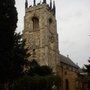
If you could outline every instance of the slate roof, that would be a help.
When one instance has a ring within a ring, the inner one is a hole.
[[[60,63],[63,63],[73,67],[79,69],[79,66],[74,63],[69,57],[64,56],[60,54]]]

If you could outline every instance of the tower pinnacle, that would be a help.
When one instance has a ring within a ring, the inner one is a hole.
[[[35,6],[36,4],[36,0],[34,0],[33,4],[34,3]]]
[[[53,13],[55,16],[56,10],[55,1],[53,1]]]
[[[25,8],[28,8],[28,1],[26,0],[25,3]]]
[[[50,9],[52,9],[52,0],[50,0]]]
[[[46,3],[46,0],[43,0],[43,3]]]

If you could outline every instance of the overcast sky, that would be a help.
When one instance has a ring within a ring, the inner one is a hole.
[[[86,63],[87,63],[87,61],[90,56],[90,35],[89,37],[90,33],[90,0],[58,0],[54,1],[56,2],[56,13],[57,25],[57,29],[59,36],[59,47],[60,53],[66,56],[69,55],[69,56],[74,62],[79,64],[81,66]],[[16,0],[16,5],[18,12],[18,17],[19,21],[18,22],[18,26],[17,31],[22,31],[23,29],[23,19],[25,11],[24,6],[25,8],[24,4],[25,0]],[[32,5],[32,1],[34,0],[28,0],[30,5],[31,3]],[[37,0],[37,2],[40,2],[40,0]],[[47,0],[49,4],[49,2],[51,0]]]

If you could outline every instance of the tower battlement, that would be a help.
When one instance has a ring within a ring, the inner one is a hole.
[[[36,0],[34,0],[33,4],[34,3],[33,5],[29,5],[28,7],[28,1],[26,0],[25,5],[25,11],[26,13],[32,11],[33,10],[37,10],[41,8],[45,8],[49,11],[55,16],[56,10],[54,9],[56,9],[55,5],[55,1],[53,1],[53,6],[52,4],[52,0],[50,0],[50,4],[46,4],[48,3],[44,0],[43,0],[42,4],[41,2],[36,4]]]

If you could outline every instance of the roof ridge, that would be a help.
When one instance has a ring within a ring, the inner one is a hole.
[[[60,60],[61,62],[72,66],[76,68],[79,68],[79,66],[74,63],[70,58],[65,56],[61,54],[60,55],[61,60],[60,58]]]

